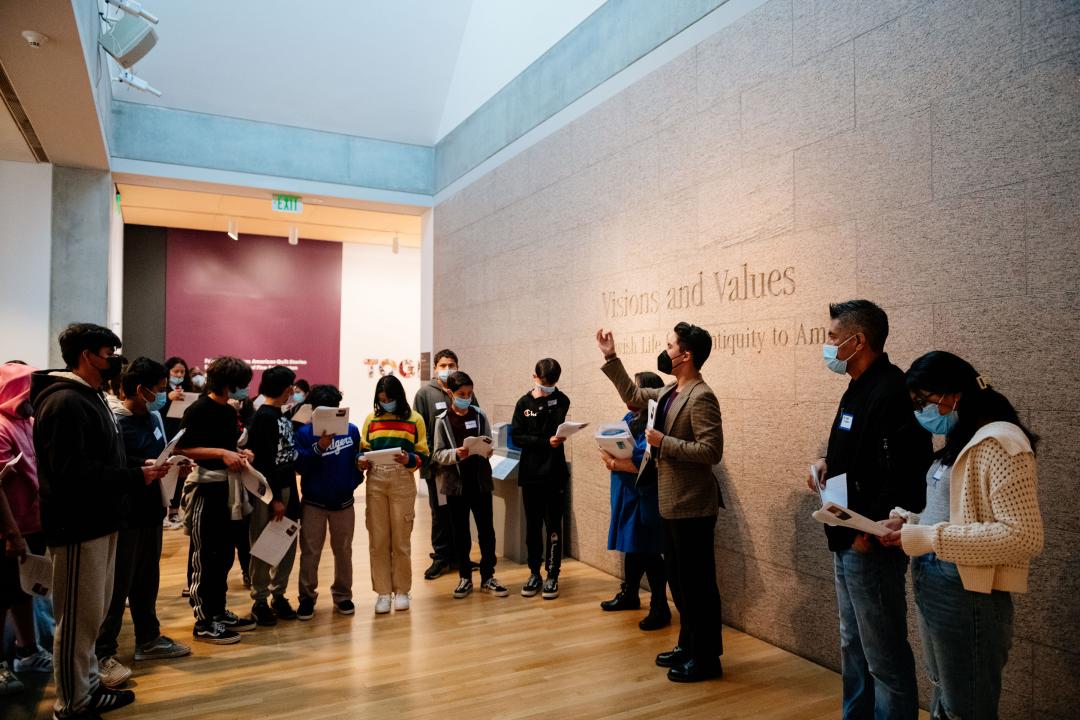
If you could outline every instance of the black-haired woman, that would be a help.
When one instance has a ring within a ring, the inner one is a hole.
[[[969,363],[951,353],[935,351],[918,358],[907,372],[907,383],[920,424],[931,433],[945,436],[945,443],[928,472],[927,505],[919,515],[898,507],[886,523],[895,530],[881,542],[902,547],[912,558],[912,577],[927,670],[933,684],[932,717],[996,718],[1003,670],[1013,638],[1013,593],[1027,592],[1029,562],[1043,548],[1043,527],[1038,503],[1035,449],[1037,439],[1022,423],[1010,402],[987,383]]]
[[[426,429],[423,418],[409,406],[403,386],[396,376],[383,376],[376,385],[373,412],[366,417],[361,432],[361,447],[366,452],[395,449],[401,451],[390,464],[377,463],[361,458],[360,467],[366,474],[366,524],[369,534],[369,552],[373,588],[377,595],[375,614],[389,613],[392,601],[395,611],[407,611],[410,606],[412,574],[411,567],[411,534],[414,520],[417,489],[414,471],[429,461]]]
[[[191,380],[189,367],[184,359],[175,356],[167,359],[164,364],[168,374],[168,392],[165,405],[161,411],[161,415],[164,420],[165,430],[168,440],[175,436],[181,425],[181,417],[169,417],[169,411],[174,401],[183,400],[186,393],[196,392]],[[163,523],[163,528],[171,530],[179,529],[183,526],[179,519],[179,511],[182,489],[182,483],[178,483],[174,495],[169,504],[168,513]]]
[[[663,527],[659,511],[658,491],[655,482],[638,482],[639,471],[646,449],[645,430],[648,408],[629,407],[623,419],[630,429],[635,444],[630,458],[617,458],[601,449],[600,456],[605,466],[611,473],[611,516],[607,549],[624,552],[624,581],[614,598],[601,602],[604,611],[636,610],[640,608],[639,587],[643,575],[647,575],[651,594],[649,614],[638,623],[642,630],[656,630],[669,625],[672,618],[666,595],[666,575],[662,553]],[[663,388],[663,380],[653,372],[638,372],[634,378],[637,387]]]

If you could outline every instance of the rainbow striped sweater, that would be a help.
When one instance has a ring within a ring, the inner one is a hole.
[[[407,420],[391,413],[369,414],[365,420],[361,432],[361,446],[364,451],[370,451],[400,448],[409,454],[409,460],[406,467],[413,470],[429,463],[429,452],[426,427],[422,416],[413,410]]]

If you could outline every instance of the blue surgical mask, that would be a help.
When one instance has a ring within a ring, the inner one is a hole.
[[[536,384],[537,389],[539,389],[542,393],[546,395],[550,395],[555,392],[556,388],[555,386],[544,386],[540,384]]]
[[[192,378],[192,383],[195,388],[200,389],[205,386],[205,376],[201,375],[193,375]]]
[[[249,396],[249,391],[247,387],[246,387],[230,392],[229,397],[234,400],[241,400],[239,401],[247,400]]]
[[[296,392],[292,395],[292,399],[294,403],[299,404],[304,401],[306,396],[303,392]]]
[[[153,401],[147,402],[146,406],[148,411],[153,412],[160,411],[165,406],[167,399],[167,393],[163,391],[155,394],[155,398]]]
[[[451,372],[450,370],[440,370],[437,374],[439,380],[443,383],[447,382],[449,375],[450,377]]]
[[[848,361],[854,354],[843,360],[838,359],[839,348],[855,337],[855,334],[837,345],[823,344],[823,358],[828,369],[838,374],[846,374]]]
[[[178,387],[183,384],[184,378],[170,375],[169,378],[169,383],[173,388]]]
[[[395,413],[397,406],[397,400],[392,400],[391,402],[385,403],[380,402],[379,405],[384,412],[389,413]]]
[[[936,435],[948,435],[957,426],[959,419],[957,413],[954,409],[945,415],[940,415],[939,404],[935,403],[930,403],[914,413],[917,420],[924,429]]]
[[[461,398],[456,396],[452,398],[455,407],[460,410],[466,410],[471,406],[472,402],[472,398]]]

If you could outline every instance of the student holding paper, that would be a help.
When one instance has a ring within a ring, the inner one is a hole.
[[[285,366],[275,366],[264,371],[258,390],[264,401],[254,414],[248,428],[248,447],[254,454],[253,465],[266,479],[274,497],[269,505],[256,497],[251,498],[252,509],[249,522],[249,542],[253,545],[270,521],[279,521],[285,516],[298,521],[300,505],[296,485],[296,464],[297,453],[292,422],[282,412],[282,407],[292,395],[295,372]],[[274,568],[252,554],[249,563],[249,574],[251,583],[252,615],[260,626],[274,626],[278,619],[296,620],[296,612],[285,596],[296,553],[294,541]]]
[[[41,556],[45,551],[45,541],[42,532],[36,457],[33,442],[32,407],[29,402],[32,367],[16,363],[0,364],[0,469],[22,456],[3,479],[0,488],[0,536],[4,547],[0,554],[0,628],[4,623],[6,611],[10,611],[15,638],[15,655],[13,666],[15,672],[52,673],[53,661],[51,653],[38,645],[34,618],[33,597],[21,590],[19,576],[19,561],[29,553]],[[0,660],[0,695],[18,691],[23,687],[4,661]]]
[[[369,535],[369,551],[373,588],[377,595],[375,614],[384,614],[390,611],[392,601],[395,611],[409,610],[412,577],[411,560],[411,532],[413,527],[417,489],[413,472],[429,462],[426,427],[423,418],[409,406],[403,386],[397,377],[390,375],[380,378],[376,386],[373,412],[365,419],[361,432],[362,450],[367,451],[398,449],[401,453],[390,465],[376,464],[361,458],[360,467],[367,473],[366,510],[366,523]]]
[[[607,549],[624,552],[624,581],[615,597],[600,604],[604,611],[638,610],[640,606],[639,590],[642,577],[647,574],[651,593],[649,614],[639,622],[639,627],[646,631],[659,629],[671,624],[671,613],[668,605],[666,574],[663,554],[663,527],[659,509],[658,491],[655,482],[638,482],[638,474],[647,446],[645,437],[647,407],[627,405],[628,413],[622,418],[629,428],[634,442],[633,457],[618,459],[601,449],[600,457],[611,474],[611,516]],[[633,377],[637,387],[658,389],[663,387],[663,380],[653,372],[639,372]]]
[[[847,482],[847,508],[872,520],[883,518],[897,505],[921,511],[925,501],[924,475],[931,462],[931,438],[915,421],[902,371],[891,363],[884,349],[890,326],[885,311],[868,300],[853,300],[829,305],[831,321],[823,351],[824,365],[835,374],[847,374],[851,379],[841,399],[829,435],[827,456],[814,463],[822,483]],[[833,559],[840,623],[844,718],[916,718],[919,709],[913,654],[907,639],[906,572],[907,562],[902,552],[882,546],[867,535],[845,527],[824,527]],[[807,479],[808,487],[817,492],[812,473]]]
[[[512,440],[522,448],[518,476],[526,519],[526,543],[530,575],[520,591],[523,597],[533,597],[540,591],[544,599],[550,600],[559,597],[559,577],[561,565],[563,521],[569,477],[564,449],[565,437],[556,437],[556,431],[566,418],[570,405],[570,399],[555,386],[561,375],[561,366],[553,358],[543,358],[535,364],[532,389],[517,401],[512,420]],[[542,559],[547,572],[547,579],[543,580],[540,575]]]
[[[182,416],[170,417],[169,411],[174,401],[191,401],[198,392],[195,388],[191,378],[191,371],[183,358],[173,356],[167,359],[164,364],[168,374],[168,385],[165,405],[161,410],[161,417],[164,418],[166,434],[168,438],[174,437],[181,427]],[[169,507],[167,516],[164,520],[164,528],[172,530],[183,528],[179,518],[179,509],[182,490],[182,484],[178,484]]]
[[[450,508],[460,581],[452,594],[455,599],[462,599],[472,592],[470,511],[476,523],[481,556],[480,568],[481,582],[480,590],[502,598],[508,596],[508,590],[493,577],[496,560],[496,540],[493,522],[492,494],[494,489],[490,465],[485,457],[471,454],[464,442],[469,438],[491,438],[491,427],[485,413],[473,404],[473,381],[466,373],[459,371],[448,376],[446,384],[451,393],[452,406],[437,416],[434,440],[433,459],[438,469],[437,480],[438,491],[445,497]]]
[[[182,426],[186,431],[178,445],[178,452],[195,461],[197,466],[185,481],[184,491],[186,512],[184,518],[185,527],[190,535],[191,570],[189,599],[195,618],[193,637],[200,641],[217,644],[231,644],[241,641],[238,632],[253,630],[256,624],[253,618],[241,618],[226,609],[227,574],[234,547],[230,534],[232,521],[242,519],[250,503],[238,475],[254,456],[249,450],[238,450],[237,445],[241,430],[237,412],[228,401],[246,399],[253,372],[247,363],[235,357],[224,356],[216,359],[207,367],[207,393],[199,398],[184,415]]]
[[[124,498],[141,486],[154,482],[168,471],[167,465],[129,467],[116,421],[100,388],[121,369],[115,352],[122,342],[110,329],[91,324],[71,324],[59,335],[59,343],[66,370],[39,371],[32,374],[30,398],[34,406],[34,443],[38,460],[43,528],[54,559],[53,598],[56,620],[54,659],[57,697],[53,717],[63,718],[121,707],[134,701],[134,692],[109,690],[100,683],[94,645],[111,596],[118,530],[124,519]]]
[[[949,352],[933,351],[916,360],[906,374],[906,384],[915,407],[915,419],[929,432],[946,438],[926,476],[927,502],[921,514],[897,507],[885,523],[895,531],[881,540],[885,545],[901,548],[911,559],[912,579],[927,673],[934,687],[930,710],[933,718],[997,718],[1003,672],[1013,640],[1013,594],[1027,592],[1029,562],[1043,549],[1044,535],[1037,490],[1036,437],[1024,425],[1009,400],[993,388],[969,363]]]
[[[127,519],[118,532],[111,600],[97,637],[96,648],[101,681],[105,686],[114,688],[123,684],[133,673],[116,658],[126,602],[130,608],[135,636],[137,661],[180,657],[190,654],[190,648],[162,635],[156,607],[159,586],[164,510],[159,479],[135,489],[126,497]],[[138,357],[131,363],[121,379],[123,397],[122,406],[115,412],[124,445],[128,467],[137,468],[156,459],[166,446],[165,427],[159,411],[165,404],[167,373],[164,365],[145,357]]]
[[[302,503],[300,537],[300,564],[298,618],[306,621],[313,617],[317,595],[319,565],[328,530],[334,561],[334,580],[330,590],[334,610],[341,615],[354,615],[352,549],[355,525],[354,491],[365,479],[359,469],[361,442],[359,429],[350,422],[347,434],[315,436],[311,422],[298,428],[296,440],[298,454],[297,467],[301,477]],[[319,384],[310,389],[308,400],[319,407],[340,407],[342,393],[333,385]]]

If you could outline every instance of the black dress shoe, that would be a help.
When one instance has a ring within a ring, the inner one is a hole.
[[[671,624],[672,616],[670,610],[665,606],[660,608],[651,608],[647,616],[639,622],[639,628],[644,631],[651,631],[661,629]]]
[[[719,659],[704,662],[694,659],[690,659],[681,666],[671,667],[667,674],[668,679],[674,682],[693,683],[722,677],[723,673],[721,663]]]
[[[677,645],[673,650],[660,653],[657,655],[655,661],[657,666],[671,668],[680,666],[686,663],[690,658],[688,652]]]
[[[610,600],[603,601],[599,604],[604,611],[636,610],[640,608],[640,597],[635,593],[631,594],[624,582],[618,593]]]
[[[440,559],[434,559],[430,566],[424,573],[424,579],[429,580],[436,579],[449,569],[449,564]]]

